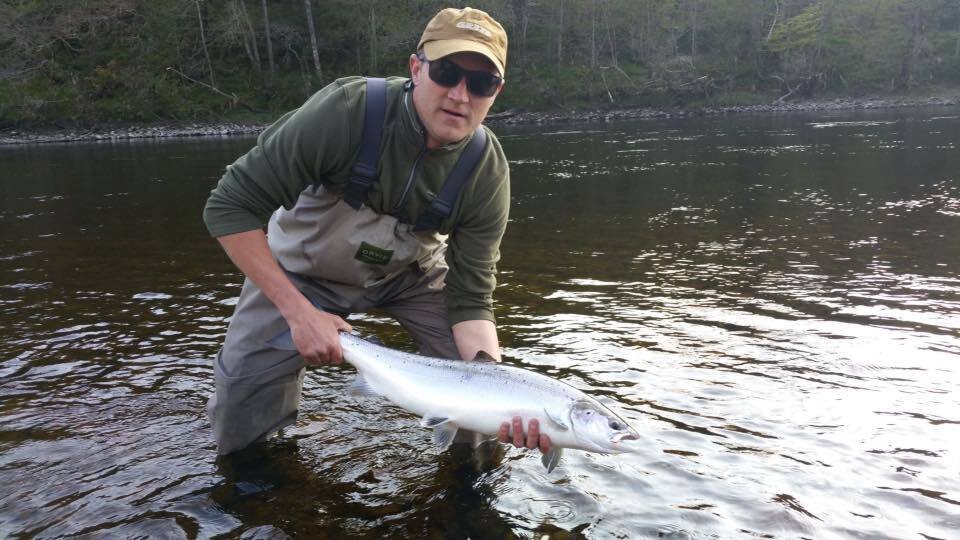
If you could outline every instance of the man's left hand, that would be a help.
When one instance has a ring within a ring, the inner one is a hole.
[[[551,442],[549,436],[539,433],[539,421],[536,419],[531,419],[528,423],[528,427],[525,435],[523,429],[522,418],[517,416],[512,419],[512,422],[503,422],[498,433],[498,441],[505,443],[511,443],[518,448],[534,449],[539,448],[541,452],[545,454],[549,452],[551,447]]]

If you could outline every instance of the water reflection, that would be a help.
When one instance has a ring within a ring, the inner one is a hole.
[[[960,248],[960,197],[957,116],[940,112],[855,116],[744,117],[505,130],[502,139],[512,163],[514,204],[501,265],[498,317],[507,360],[561,379],[620,410],[655,443],[637,454],[614,456],[569,451],[556,471],[547,476],[535,455],[509,448],[478,469],[463,452],[436,454],[426,433],[406,413],[374,401],[345,397],[350,369],[310,370],[299,421],[277,440],[217,461],[203,408],[211,386],[210,359],[218,348],[238,293],[239,276],[202,228],[199,210],[223,167],[251,143],[234,139],[0,149],[0,459],[0,532],[10,536],[338,537],[485,538],[542,537],[809,537],[836,536],[949,538],[959,526],[958,461],[952,449],[959,436]],[[352,320],[400,349],[412,345],[399,328],[378,313]]]

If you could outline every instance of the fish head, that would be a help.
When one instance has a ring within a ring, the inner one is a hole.
[[[590,401],[577,401],[572,406],[570,412],[570,419],[572,428],[580,442],[593,447],[593,450],[602,453],[622,453],[636,451],[641,440],[640,434],[618,415],[598,402]]]

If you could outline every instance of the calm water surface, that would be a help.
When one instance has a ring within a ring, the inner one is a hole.
[[[534,453],[502,448],[481,468],[456,451],[438,454],[414,417],[380,402],[346,396],[350,367],[309,370],[299,422],[271,443],[217,461],[203,407],[212,386],[212,363],[239,292],[240,276],[205,232],[199,216],[206,195],[228,163],[251,146],[251,138],[0,148],[0,486],[0,536],[245,537],[570,538],[730,538],[956,538],[960,532],[960,168],[960,110],[941,109],[864,115],[713,118],[602,125],[497,129],[513,167],[513,220],[504,242],[497,310],[506,360],[561,379],[615,407],[653,442],[639,454],[608,456],[572,451],[549,476]],[[375,314],[351,319],[354,325],[404,350],[413,345],[390,320]]]

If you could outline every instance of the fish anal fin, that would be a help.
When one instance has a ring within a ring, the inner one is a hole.
[[[568,431],[569,427],[560,419],[558,415],[552,414],[551,411],[545,408],[544,411],[545,415],[552,425],[561,431]]]
[[[458,426],[448,422],[444,422],[433,428],[433,441],[438,450],[442,452],[448,449],[453,442],[458,430]]]
[[[541,457],[541,461],[548,473],[552,472],[559,462],[562,456],[563,449],[559,447],[555,447]]]
[[[485,362],[489,363],[491,362],[496,364],[497,360],[484,350],[479,350],[476,354],[472,361],[477,362]]]
[[[362,374],[358,374],[352,383],[349,388],[349,393],[354,396],[379,396],[379,393],[375,391],[366,378]]]

